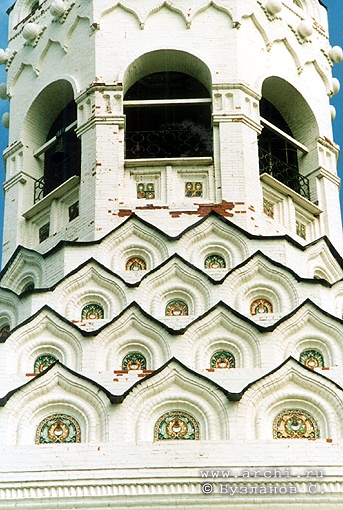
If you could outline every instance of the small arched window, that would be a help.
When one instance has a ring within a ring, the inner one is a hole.
[[[39,8],[40,2],[39,0],[35,0],[32,4],[30,8],[30,12],[33,13]]]
[[[43,354],[39,356],[35,359],[34,366],[34,372],[35,374],[43,372],[45,370],[51,365],[57,361],[56,357],[50,354]]]
[[[82,310],[81,317],[82,320],[93,320],[104,319],[104,310],[102,306],[98,304],[94,303],[90,303],[86,305],[85,305]]]
[[[223,257],[217,254],[211,254],[205,258],[204,265],[205,269],[222,269],[226,267],[226,265],[225,261]]]
[[[310,413],[301,409],[287,409],[278,414],[275,419],[273,425],[273,439],[297,439],[301,438],[308,439],[319,439],[319,429],[315,419],[314,419]]]
[[[32,291],[35,287],[34,282],[32,281],[28,281],[24,286],[22,292],[22,293],[28,291]]]
[[[76,419],[68,415],[62,414],[54,414],[41,421],[36,430],[36,444],[59,443],[81,443],[81,432],[80,427]]]
[[[189,315],[188,305],[182,300],[176,299],[172,299],[174,300],[169,301],[165,309],[165,315],[168,316],[185,316]]]
[[[125,370],[146,370],[147,366],[146,360],[145,356],[138,352],[131,352],[126,355],[123,359],[122,364],[122,369]]]
[[[324,359],[322,354],[318,351],[314,349],[307,349],[303,351],[302,351],[300,355],[299,361],[307,367],[312,369],[320,367],[324,367]]]
[[[251,303],[250,308],[250,314],[253,315],[257,315],[264,314],[273,313],[273,306],[271,302],[269,300],[265,299],[256,299]]]
[[[125,267],[127,271],[137,271],[146,270],[146,264],[143,258],[139,257],[131,257],[131,258],[127,260]]]
[[[170,411],[159,418],[155,425],[154,436],[154,441],[165,440],[199,440],[199,427],[197,421],[188,413],[181,411]]]
[[[235,358],[230,352],[222,350],[216,352],[211,356],[210,365],[211,368],[216,368],[220,369],[229,368],[235,368]]]
[[[211,111],[211,100],[209,92],[205,86],[195,78],[182,72],[166,71],[168,72],[157,72],[144,76],[131,86],[124,97],[124,109],[126,117],[126,159],[212,156]]]
[[[8,324],[4,324],[0,326],[0,338],[7,338],[9,336],[10,332],[10,326]]]

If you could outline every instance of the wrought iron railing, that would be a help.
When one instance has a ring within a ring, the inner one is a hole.
[[[44,196],[45,186],[45,178],[44,176],[34,182],[34,204],[41,200]]]
[[[126,131],[126,159],[153,158],[188,157],[212,156],[212,142],[210,132],[202,127],[197,127],[193,129],[165,129],[153,131]]]
[[[259,147],[259,162],[260,174],[267,173],[305,198],[310,200],[310,192],[309,179],[299,174],[297,166],[285,162],[279,159],[275,156],[271,152]]]
[[[43,176],[39,179],[35,180],[34,185],[34,204],[40,201],[41,200],[49,193],[65,182],[72,177],[77,175],[79,174],[74,174],[72,175],[64,177],[66,178],[62,181],[56,181],[52,186],[50,181],[48,188],[47,185],[45,176]]]

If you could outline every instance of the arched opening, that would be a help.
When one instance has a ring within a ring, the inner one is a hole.
[[[158,50],[143,55],[130,65],[126,72],[123,80],[125,88],[124,105],[124,110],[126,117],[126,159],[212,156],[211,101],[211,76],[208,67],[195,56],[185,52],[176,50]]]
[[[34,165],[31,161],[32,175],[35,179],[34,190],[34,204],[71,177],[80,175],[81,161],[81,142],[75,132],[77,124],[77,108],[74,99],[74,92],[72,86],[68,81],[62,79],[51,83],[39,93],[31,105],[24,119],[22,133],[23,143],[33,151],[34,159]]]
[[[32,4],[30,8],[30,12],[33,13],[39,8],[40,2],[39,0],[35,0]]]
[[[316,153],[316,141],[319,135],[318,126],[313,112],[302,96],[294,87],[284,80],[274,76],[266,79],[263,84],[260,105],[261,122],[263,129],[259,137],[259,156],[260,174],[267,173],[286,186],[309,200],[311,199],[310,181],[306,174],[312,173],[315,157],[305,158],[311,150],[314,157]]]
[[[185,73],[171,71],[153,73],[139,79],[128,91],[125,96],[126,134],[126,159],[211,156],[212,152],[211,119],[211,101],[208,90],[199,80]]]
[[[226,264],[225,259],[220,255],[215,253],[210,255],[209,255],[205,258],[204,263],[204,268],[213,270],[226,268]]]
[[[2,323],[1,325],[0,323],[0,339],[5,339],[9,336],[10,332],[10,325],[6,323]]]
[[[296,147],[286,138],[268,125],[270,123],[284,133],[293,138],[293,134],[288,125],[278,110],[268,101],[263,97],[260,102],[260,113],[263,119],[267,120],[268,124],[264,126],[261,134],[259,138],[259,151],[260,173],[267,173],[271,175],[276,179],[300,194],[308,193],[307,189],[301,193],[301,182],[299,179],[299,173],[297,153]]]
[[[44,169],[44,178],[43,195],[45,196],[71,177],[75,175],[80,175],[81,159],[81,143],[75,132],[77,113],[76,103],[72,100],[58,115],[54,121],[47,135],[47,142],[48,146],[45,152]]]

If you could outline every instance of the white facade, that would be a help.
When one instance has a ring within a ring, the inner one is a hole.
[[[239,509],[341,509],[343,502],[343,344],[343,259],[337,168],[338,149],[332,137],[330,97],[340,89],[331,67],[342,60],[342,50],[329,44],[326,9],[319,0],[227,0],[223,2],[179,2],[87,0],[75,3],[65,0],[17,0],[10,12],[9,48],[3,59],[8,71],[7,93],[11,101],[9,145],[6,150],[5,215],[3,249],[4,266],[0,276],[1,429],[0,508],[55,510],[149,508],[222,509],[235,505]]]

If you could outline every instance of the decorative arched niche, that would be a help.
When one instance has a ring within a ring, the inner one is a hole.
[[[171,411],[164,413],[157,421],[154,428],[154,441],[169,440],[196,440],[200,439],[200,435],[199,426],[195,418],[191,414],[178,410],[171,410]]]
[[[81,320],[86,320],[86,321],[103,319],[105,318],[105,314],[103,306],[101,304],[93,302],[90,302],[83,306],[81,313]]]
[[[36,444],[42,444],[81,443],[81,429],[77,420],[69,415],[57,413],[44,418],[37,427],[35,439]]]
[[[324,357],[322,353],[319,351],[320,350],[307,348],[300,353],[299,360],[300,362],[309,368],[313,369],[318,368],[322,368],[325,366],[324,361]]]
[[[48,353],[43,353],[45,354],[41,354],[35,359],[33,367],[33,373],[37,374],[42,372],[48,368],[50,366],[57,361],[57,357],[55,355]]]
[[[167,302],[165,309],[165,315],[169,317],[174,316],[174,317],[179,316],[188,316],[189,314],[189,306],[185,300],[183,299],[175,298]]]
[[[273,439],[310,439],[312,440],[320,438],[320,433],[318,425],[313,416],[308,412],[302,409],[296,408],[291,409],[286,409],[280,412],[275,418],[273,424]]]

